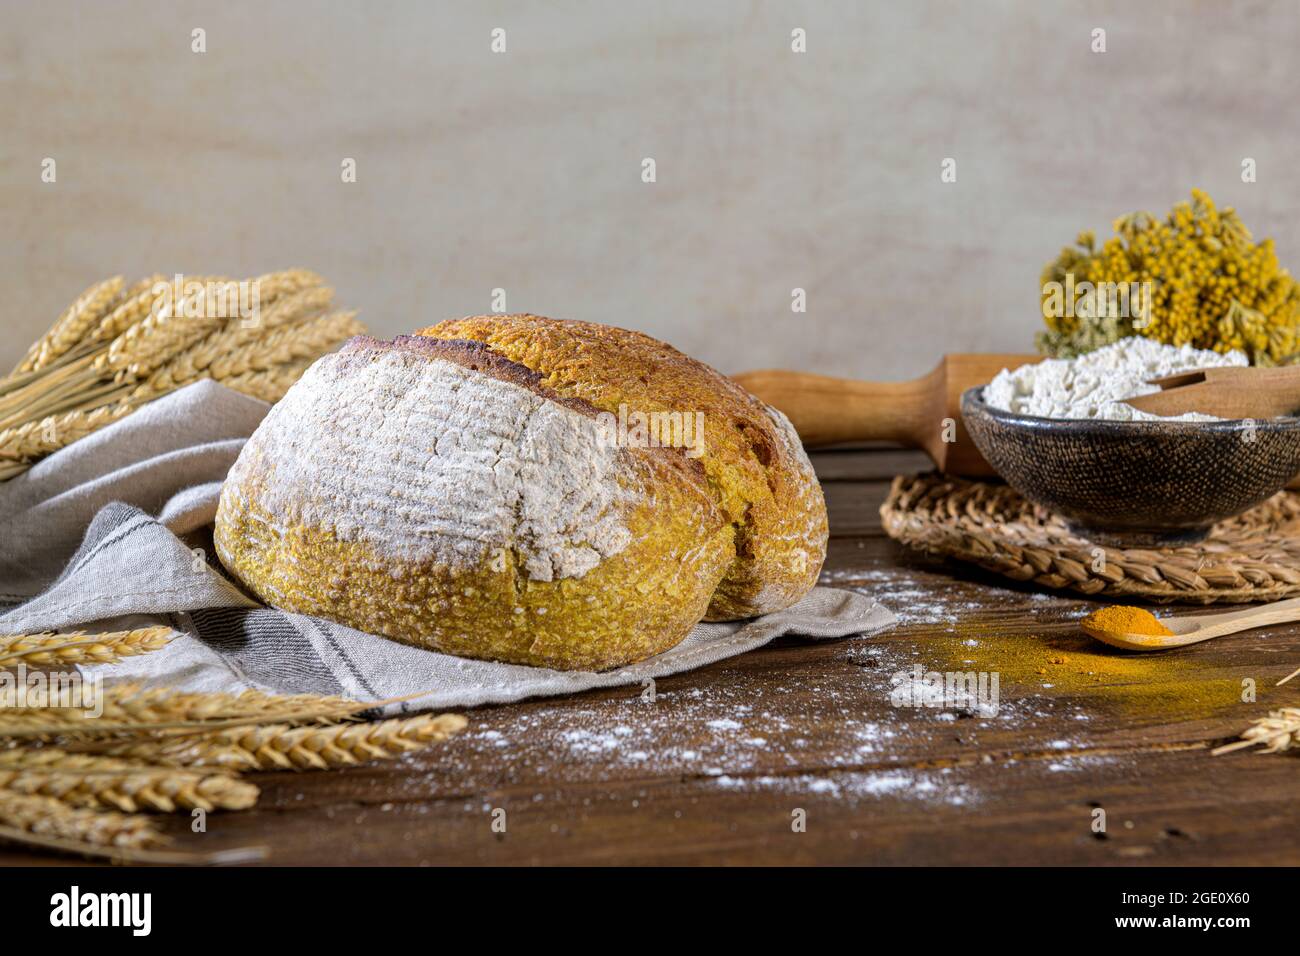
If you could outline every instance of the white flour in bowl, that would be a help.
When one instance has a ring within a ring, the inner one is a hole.
[[[1146,384],[1146,380],[1208,367],[1248,365],[1248,358],[1238,350],[1226,353],[1167,345],[1141,337],[1131,337],[1073,359],[1051,359],[1000,372],[984,391],[984,400],[990,407],[1033,416],[1067,419],[1098,419],[1122,421],[1157,420],[1214,421],[1217,417],[1194,412],[1165,418],[1136,410],[1122,400],[1158,391],[1159,387]]]

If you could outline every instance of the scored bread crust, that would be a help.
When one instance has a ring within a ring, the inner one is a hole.
[[[614,415],[621,406],[634,411],[698,412],[704,415],[705,451],[700,457],[712,495],[726,523],[734,529],[734,555],[708,607],[707,620],[739,619],[784,609],[799,600],[815,585],[827,552],[828,524],[822,491],[796,433],[785,417],[712,368],[643,333],[601,325],[522,314],[476,316],[447,321],[419,331],[418,335],[445,340],[473,340],[540,375],[539,382],[558,395],[581,400]]]
[[[222,488],[214,537],[224,567],[263,601],[287,611],[316,615],[416,645],[464,656],[565,669],[604,669],[643,659],[678,644],[705,613],[735,554],[735,529],[720,508],[704,466],[675,449],[614,447],[601,440],[599,409],[581,396],[559,394],[538,373],[481,343],[410,337],[384,342],[360,336],[313,365],[251,436]]]

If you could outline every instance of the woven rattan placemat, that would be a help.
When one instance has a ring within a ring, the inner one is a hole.
[[[1029,502],[1005,485],[969,481],[936,473],[896,477],[880,514],[887,534],[909,546],[972,563],[1015,580],[1057,589],[1071,589],[1090,595],[1140,597],[1153,602],[1236,603],[1274,600],[1300,593],[1300,494],[1283,491],[1245,514],[1217,524],[1207,539],[1199,544],[1166,549],[1120,549],[1098,546],[1072,533],[1061,518]]]

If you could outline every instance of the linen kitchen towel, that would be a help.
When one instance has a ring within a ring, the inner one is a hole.
[[[705,665],[761,646],[784,634],[824,639],[879,632],[894,624],[895,615],[873,598],[854,592],[819,587],[787,610],[748,621],[698,624],[681,644],[646,661],[605,672],[562,671],[466,659],[412,647],[325,620],[266,608],[246,595],[217,568],[203,529],[213,520],[222,479],[269,405],[210,382],[200,382],[174,393],[60,451],[0,487],[0,587],[12,600],[36,594],[0,617],[0,634],[76,628],[102,631],[164,622],[178,632],[166,649],[94,669],[106,679],[191,690],[238,692],[250,688],[285,693],[339,694],[370,702],[428,691],[418,699],[385,708],[389,713],[476,705],[635,683]]]
[[[132,414],[39,461],[27,472],[0,485],[0,599],[12,602],[41,592],[66,565],[98,511],[113,500],[138,505],[180,535],[213,522],[220,485],[246,440],[271,407],[267,403],[205,380],[159,398]]]

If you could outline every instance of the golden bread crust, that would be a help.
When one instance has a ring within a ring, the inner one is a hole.
[[[826,553],[827,520],[820,488],[790,423],[727,378],[651,337],[615,328],[529,316],[482,316],[447,322],[388,343],[360,336],[312,366],[250,438],[223,487],[214,533],[218,556],[235,577],[263,601],[288,611],[316,615],[415,645],[463,656],[562,669],[605,669],[645,659],[678,644],[698,621],[741,618],[788,608],[814,585]],[[609,441],[608,421],[628,411],[702,415],[704,447],[648,447]]]
[[[700,459],[721,512],[735,531],[736,553],[709,606],[708,620],[728,620],[777,611],[795,603],[814,586],[825,558],[829,528],[821,489],[796,434],[783,416],[710,367],[645,334],[614,327],[526,315],[479,315],[442,322],[416,334],[444,340],[475,340],[538,374],[542,384],[562,396],[581,399],[604,411],[616,414],[621,406],[644,412],[696,412],[704,414],[705,452]]]
[[[349,496],[386,476],[381,464],[343,456],[326,469],[319,461],[288,468],[284,457],[311,455],[337,431],[348,450],[364,443],[369,421],[334,420],[306,428],[301,443],[292,418],[350,401],[350,385],[369,380],[393,363],[420,382],[422,363],[451,363],[464,371],[452,379],[457,394],[470,390],[487,402],[517,400],[522,389],[538,398],[529,420],[565,413],[590,421],[596,409],[579,399],[553,394],[531,371],[473,343],[404,338],[388,343],[362,337],[322,360],[271,413],[247,444],[222,490],[214,539],[221,562],[260,599],[284,610],[330,618],[351,627],[452,654],[562,669],[602,670],[650,657],[679,643],[703,615],[734,551],[732,527],[722,519],[699,463],[664,449],[612,449],[608,479],[614,482],[609,515],[626,533],[625,543],[580,574],[559,574],[546,581],[530,570],[529,556],[514,538],[521,526],[512,526],[497,545],[485,537],[482,550],[465,555],[400,551],[382,547],[382,539],[335,518],[351,499],[329,497],[352,476]],[[452,454],[439,453],[440,434],[426,433],[415,420],[385,450],[417,461],[422,474],[444,468],[454,481],[473,453],[458,445]],[[419,527],[459,521],[456,502],[420,499]],[[392,392],[388,418],[401,417],[417,396],[399,389]],[[394,524],[403,519],[396,510],[384,511],[382,501],[367,513],[373,522]],[[319,392],[319,404],[306,405],[303,392]],[[396,474],[397,485],[413,480],[413,472]],[[457,527],[456,545],[474,529]],[[545,454],[565,453],[556,442]],[[355,448],[365,455],[376,447]]]

